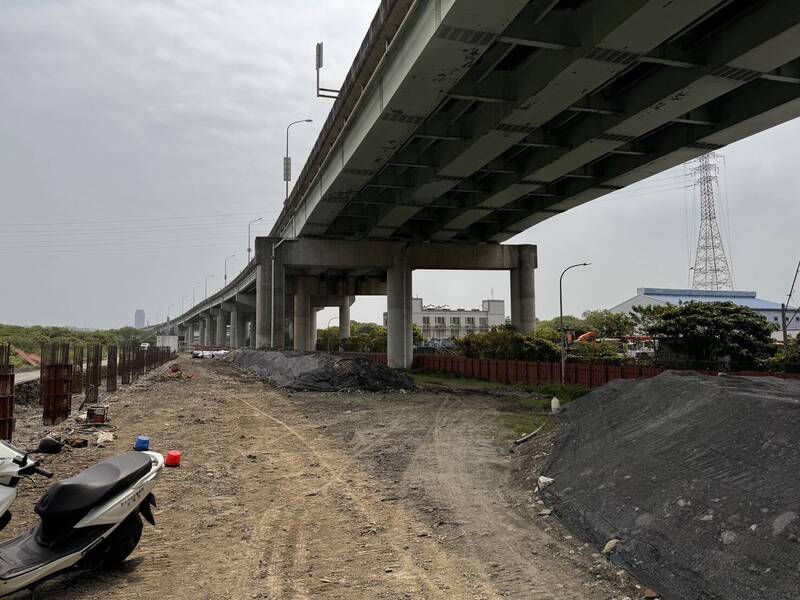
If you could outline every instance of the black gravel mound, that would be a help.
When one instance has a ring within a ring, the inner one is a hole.
[[[800,382],[770,378],[716,377],[670,372],[651,379],[612,382],[567,406],[551,458],[543,473],[556,481],[543,490],[543,496],[567,525],[602,548],[611,538],[621,540],[611,558],[629,569],[668,600],[793,600],[800,597]]]
[[[237,366],[255,373],[264,378],[277,387],[291,390],[330,391],[358,390],[377,391],[392,389],[413,389],[413,382],[409,377],[385,366],[363,358],[349,358],[323,353],[240,350],[234,354],[233,363]]]

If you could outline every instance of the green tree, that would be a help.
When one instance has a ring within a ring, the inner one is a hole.
[[[524,345],[525,359],[528,360],[546,362],[554,362],[560,360],[560,347],[552,341],[540,336],[536,334],[525,336]]]
[[[635,325],[634,320],[628,315],[624,313],[614,313],[608,310],[599,310],[597,311],[590,311],[586,316],[585,321],[590,330],[596,332],[599,338],[616,338],[633,334]]]
[[[770,334],[774,329],[764,318],[754,311],[731,302],[715,303],[690,302],[679,306],[673,306],[662,312],[650,327],[650,332],[659,342],[662,359],[665,349],[691,361],[716,362],[729,359],[738,368],[750,367],[767,358],[774,347]]]
[[[564,315],[563,319],[565,331],[568,332],[573,332],[575,336],[579,336],[592,330],[585,320],[579,318],[571,315]],[[560,337],[560,317],[556,317],[552,319],[540,322],[539,326],[551,329],[557,332]]]
[[[560,345],[560,335],[559,331],[551,326],[543,324],[538,324],[535,332],[533,335],[537,338],[545,340],[552,342],[557,345]]]
[[[595,342],[576,342],[569,347],[568,358],[572,362],[619,364],[624,357],[620,352],[616,344],[605,341],[599,341]]]
[[[652,335],[652,329],[656,324],[660,322],[661,317],[671,308],[669,305],[645,305],[643,306],[633,306],[631,316],[634,323],[635,331],[644,335]]]

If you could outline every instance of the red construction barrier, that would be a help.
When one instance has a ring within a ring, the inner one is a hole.
[[[490,359],[481,359],[434,355],[421,355],[414,358],[413,369],[424,372],[439,372],[488,381],[503,383],[535,385],[560,382],[560,363]],[[655,366],[625,365],[621,366],[600,364],[566,363],[565,382],[592,388],[601,386],[615,379],[651,378],[661,373],[665,370]],[[739,376],[770,376],[787,379],[800,379],[800,373],[741,371],[728,374]],[[345,353],[366,357],[386,365],[386,355],[381,353]],[[717,371],[706,371],[698,370],[701,374],[716,375]]]

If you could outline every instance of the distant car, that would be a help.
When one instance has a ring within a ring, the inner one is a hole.
[[[140,344],[140,348],[145,350],[149,348],[150,346],[150,344],[146,342],[144,342]]]

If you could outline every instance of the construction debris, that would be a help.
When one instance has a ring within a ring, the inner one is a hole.
[[[408,376],[367,359],[345,357],[322,353],[240,350],[233,353],[233,363],[237,366],[255,373],[279,388],[295,390],[324,391],[334,391],[355,390],[378,391],[390,389],[413,389],[413,382]]]
[[[800,560],[800,480],[797,476],[800,453],[800,382],[766,377],[707,377],[692,373],[667,372],[649,380],[616,380],[566,406],[561,416],[562,423],[546,472],[556,480],[542,494],[559,518],[645,582],[667,600],[706,598],[735,598],[739,600],[785,600],[796,598]]]

